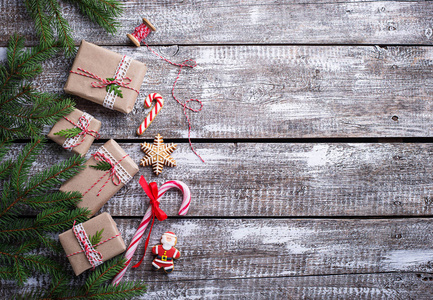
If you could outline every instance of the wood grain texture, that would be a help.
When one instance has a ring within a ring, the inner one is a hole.
[[[151,270],[152,257],[148,252],[140,268],[128,271],[124,280],[142,280],[150,284],[150,299],[192,299],[196,298],[225,299],[263,299],[266,295],[276,300],[278,295],[300,299],[322,299],[327,298],[354,299],[427,299],[433,292],[432,278],[431,245],[433,227],[432,219],[418,219],[334,220],[315,219],[301,220],[273,219],[216,220],[170,219],[163,222],[156,222],[149,245],[157,244],[161,234],[169,229],[179,236],[178,248],[182,254],[181,259],[175,262],[175,271],[168,276]],[[116,218],[121,234],[128,244],[139,223],[139,219],[131,220]],[[36,278],[31,284],[36,287],[44,285],[44,278]],[[143,241],[138,248],[134,261],[138,260],[143,248]]]
[[[433,5],[425,2],[399,1],[329,1],[323,0],[316,3],[302,0],[288,1],[246,1],[232,0],[154,1],[138,0],[136,1],[125,1],[125,11],[120,19],[121,27],[116,35],[111,36],[79,14],[77,9],[68,4],[63,5],[63,11],[73,30],[75,40],[87,39],[98,44],[113,45],[129,44],[125,34],[132,32],[144,16],[158,29],[147,41],[151,43],[166,44],[287,44],[299,43],[338,44],[431,44],[433,36],[432,25]],[[9,35],[15,31],[27,36],[29,44],[35,44],[37,38],[34,33],[34,27],[26,12],[21,0],[1,0],[0,5],[0,24],[4,24],[0,33],[0,45],[4,45]]]
[[[153,173],[151,167],[141,167],[136,177],[117,193],[102,209],[115,216],[143,216],[149,202],[138,183],[139,176],[143,174],[148,181],[155,181],[160,185],[169,180],[182,180],[190,187],[192,194],[192,203],[188,216],[206,217],[265,216],[273,217],[290,216],[400,216],[404,215],[425,216],[433,214],[433,187],[432,170],[433,144],[313,144],[231,143],[196,144],[197,150],[207,162],[203,163],[190,151],[188,143],[181,143],[172,155],[179,165],[174,168],[165,168],[158,178]],[[56,144],[50,144],[38,159],[35,170],[40,170],[55,161],[65,159],[71,155]],[[161,207],[171,216],[176,216],[182,200],[180,192],[170,190],[161,201]],[[144,155],[139,144],[123,143],[120,144],[137,164]],[[17,155],[21,148],[16,144],[9,155]],[[94,144],[88,153],[93,153],[100,144]]]
[[[431,72],[433,65],[433,47],[364,47],[258,46],[155,47],[157,51],[174,61],[179,62],[186,58],[198,59],[199,68],[184,70],[175,92],[182,101],[192,98],[203,100],[204,108],[200,113],[188,113],[192,121],[192,138],[301,138],[354,137],[424,137],[433,135],[432,95],[433,83]],[[149,92],[158,92],[165,98],[165,105],[143,136],[148,138],[160,133],[166,138],[188,138],[187,125],[182,106],[175,102],[171,95],[171,89],[178,70],[143,48],[108,47],[108,49],[125,54],[148,64],[149,69],[133,112],[127,115],[107,109],[84,99],[77,99],[77,108],[89,112],[103,122],[101,132],[103,138],[138,138],[135,133],[136,129],[148,113],[143,104],[145,98]],[[72,62],[60,57],[45,63],[45,71],[35,83],[41,90],[62,93]],[[199,108],[195,102],[192,107]]]

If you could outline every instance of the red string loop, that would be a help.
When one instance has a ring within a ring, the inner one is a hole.
[[[142,42],[150,51],[163,60],[167,62],[172,65],[179,67],[179,71],[173,85],[172,90],[172,95],[175,100],[184,108],[184,114],[186,118],[188,125],[188,139],[191,149],[195,155],[199,157],[202,162],[205,162],[201,156],[196,152],[192,144],[191,139],[191,127],[192,127],[190,119],[186,112],[186,108],[194,112],[199,112],[203,109],[203,104],[200,100],[196,99],[190,99],[183,103],[175,96],[174,91],[177,82],[180,76],[183,67],[195,68],[197,65],[197,61],[190,59],[185,60],[183,63],[175,63],[155,52],[144,40],[149,34],[152,31],[144,22],[137,27],[132,35],[139,43]],[[193,101],[200,103],[200,109],[194,109],[188,106],[187,107],[187,103]]]

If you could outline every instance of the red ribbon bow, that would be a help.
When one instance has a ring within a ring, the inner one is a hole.
[[[95,139],[99,139],[100,135],[97,131],[89,129],[90,123],[90,121],[85,117],[87,116],[83,115],[78,119],[78,122],[76,123],[66,117],[63,118],[65,119],[75,126],[81,129],[83,131],[78,134],[79,136],[83,134],[83,139],[75,144],[64,148],[67,149],[72,148],[77,146],[84,142],[84,140],[87,134],[89,134],[95,138]]]
[[[160,221],[167,219],[166,213],[159,207],[158,196],[158,188],[156,183],[152,181],[149,185],[143,176],[141,176],[139,182],[139,183],[149,198],[150,200],[150,204],[152,208],[152,221],[151,225],[145,244],[144,252],[142,258],[137,264],[132,267],[136,268],[140,266],[144,258],[149,242],[150,237],[154,222],[155,217]]]

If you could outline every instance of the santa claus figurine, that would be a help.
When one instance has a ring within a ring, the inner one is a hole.
[[[152,269],[157,270],[163,268],[166,273],[172,273],[174,266],[174,259],[179,259],[181,255],[179,251],[174,247],[177,242],[177,237],[173,232],[167,231],[162,235],[161,240],[162,245],[157,245],[152,247],[152,254],[157,255],[152,264]]]

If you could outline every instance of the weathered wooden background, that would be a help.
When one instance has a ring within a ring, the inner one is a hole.
[[[140,168],[139,174],[160,184],[171,179],[183,180],[192,188],[192,208],[186,217],[175,216],[181,198],[178,192],[168,192],[161,206],[170,215],[169,220],[155,225],[150,244],[156,243],[161,232],[171,230],[177,232],[183,257],[170,275],[152,272],[149,254],[143,266],[127,273],[126,279],[141,279],[149,283],[148,299],[429,299],[433,296],[433,150],[432,127],[433,3],[424,1],[329,1],[189,0],[179,1],[126,1],[119,34],[109,36],[77,13],[76,9],[63,2],[64,12],[72,27],[77,44],[84,39],[145,62],[149,69],[134,111],[127,116],[77,98],[77,107],[89,112],[102,121],[102,140],[91,147],[92,151],[107,139],[115,138],[137,163],[143,154],[138,145],[145,139],[150,142],[158,132],[168,141],[176,141],[180,145],[173,155],[179,167],[165,169],[157,179],[148,168]],[[189,58],[197,60],[198,68],[184,71],[176,91],[180,99],[198,98],[205,104],[200,114],[191,113],[193,142],[207,163],[202,163],[189,149],[185,119],[182,108],[169,95],[177,69],[160,60],[144,48],[133,48],[126,38],[144,15],[158,28],[147,40],[156,51],[177,63]],[[114,196],[102,209],[114,215],[125,240],[129,242],[148,204],[137,182],[133,181]],[[30,46],[38,42],[21,0],[0,0],[0,57],[4,57],[8,37],[14,32],[24,33]],[[45,64],[45,71],[35,82],[44,91],[61,92],[72,61],[60,56]],[[166,98],[166,105],[142,138],[135,136],[135,129],[147,113],[143,106],[146,93],[158,91]],[[35,168],[41,168],[71,155],[51,143]],[[46,278],[35,278],[28,285],[37,287],[47,284]],[[12,287],[5,285],[0,292],[5,293]],[[16,144],[13,151],[18,151],[22,145]]]

